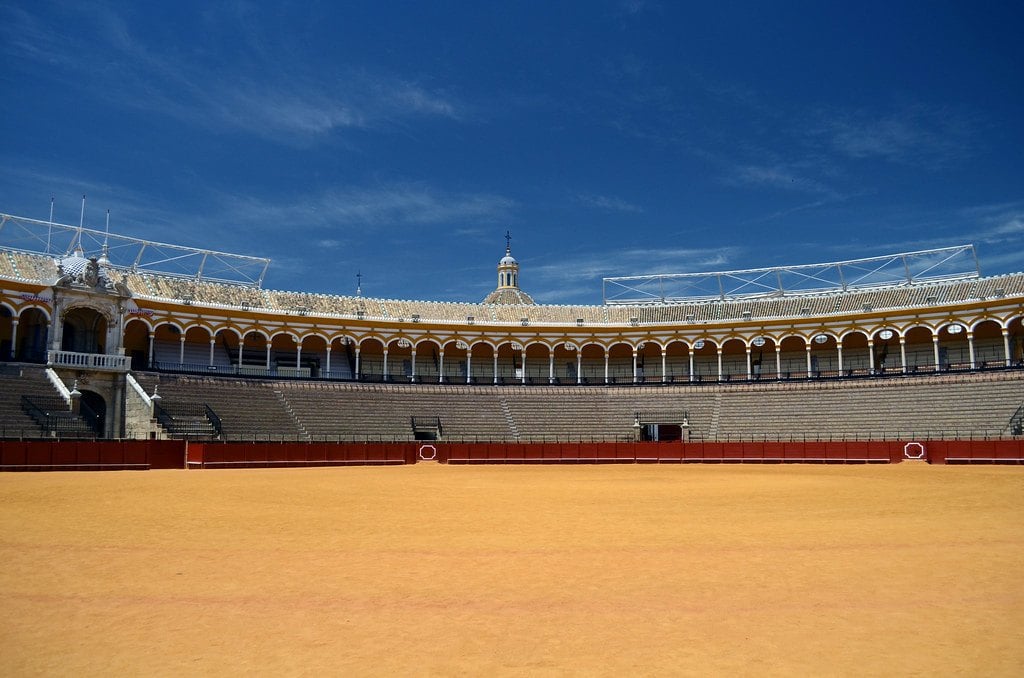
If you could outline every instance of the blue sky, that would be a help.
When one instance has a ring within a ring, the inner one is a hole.
[[[1024,270],[1024,4],[1012,2],[694,3],[595,0],[575,3],[435,2],[164,3],[8,2],[0,5],[0,212],[45,219],[55,196],[55,220],[77,225],[82,193],[89,195],[85,225],[102,229],[108,208],[114,233],[273,258],[264,287],[352,294],[361,270],[364,295],[399,298],[478,301],[496,286],[495,267],[510,229],[524,289],[544,303],[601,303],[601,276],[721,270],[830,261],[974,242],[985,275]]]

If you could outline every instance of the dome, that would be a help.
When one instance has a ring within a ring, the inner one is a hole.
[[[510,265],[515,265],[518,263],[514,257],[507,253],[499,262],[499,266]]]
[[[73,255],[59,259],[57,264],[62,268],[64,273],[68,275],[76,276],[82,273],[90,261],[83,256],[74,253]]]

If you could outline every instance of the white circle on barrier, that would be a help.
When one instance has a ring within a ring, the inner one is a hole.
[[[904,454],[907,459],[923,459],[925,454],[925,447],[922,443],[916,442],[909,442],[904,445]],[[916,446],[917,455],[911,453],[911,449]]]
[[[419,449],[419,458],[426,461],[435,460],[437,456],[437,448],[433,445],[428,445],[424,444]],[[425,455],[427,450],[430,450],[430,456]]]

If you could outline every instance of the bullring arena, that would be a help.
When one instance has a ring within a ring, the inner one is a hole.
[[[1020,674],[1024,667],[1022,419],[1021,360],[1024,274],[981,277],[970,246],[835,263],[684,276],[606,280],[605,304],[590,306],[537,305],[520,286],[519,263],[506,246],[494,292],[481,302],[419,302],[263,289],[267,260],[183,248],[0,214],[0,468],[58,473],[0,473],[0,586],[5,608],[0,659],[10,675],[67,674],[595,674]],[[190,256],[199,263],[187,272],[166,270]]]

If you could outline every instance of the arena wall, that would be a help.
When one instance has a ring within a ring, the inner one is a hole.
[[[189,443],[179,440],[155,441],[0,441],[0,471],[67,471],[305,467],[369,465],[403,465],[428,462],[452,464],[573,464],[706,463],[819,463],[834,464],[895,463],[917,460],[933,464],[1024,464],[1024,440],[1013,439],[945,441],[838,441],[699,443],[486,443],[482,444],[408,443]]]

